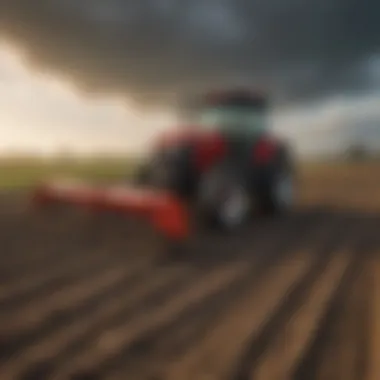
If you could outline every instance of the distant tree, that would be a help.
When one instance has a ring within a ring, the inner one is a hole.
[[[366,159],[370,157],[370,152],[368,148],[365,144],[358,143],[354,143],[347,149],[346,156],[350,161],[361,161]]]

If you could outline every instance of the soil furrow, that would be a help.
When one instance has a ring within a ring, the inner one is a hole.
[[[126,308],[132,313],[139,304],[147,302],[149,298],[159,298],[161,293],[166,293],[169,287],[176,287],[181,288],[181,284],[188,279],[191,274],[188,268],[167,268],[169,269],[151,275],[149,281],[139,282],[129,288],[129,292],[125,293],[125,289],[122,287],[120,292],[113,295],[96,304],[93,310],[89,310],[81,316],[76,314],[69,323],[61,324],[52,328],[48,335],[36,337],[36,342],[32,345],[23,344],[23,351],[16,357],[4,364],[0,371],[0,378],[9,379],[16,378],[16,375],[25,370],[43,365],[53,369],[61,361],[67,357],[71,357],[72,350],[76,351],[86,341],[97,336],[96,332],[102,329],[108,319],[112,320],[113,316],[121,312],[125,314]]]
[[[317,277],[313,279],[309,278],[312,283],[310,287],[302,296],[298,294],[302,299],[298,306],[293,308],[292,315],[288,315],[287,322],[282,331],[280,331],[274,336],[269,349],[267,355],[259,361],[252,372],[248,376],[236,377],[235,379],[241,380],[245,379],[268,380],[292,379],[292,375],[302,355],[303,350],[314,337],[315,332],[326,307],[336,297],[335,293],[350,263],[352,263],[352,256],[347,252],[336,252],[325,271]],[[309,284],[305,284],[302,288],[307,289]],[[275,326],[271,326],[274,330]]]
[[[313,263],[312,259],[305,256],[303,252],[299,252],[285,264],[273,266],[267,275],[267,283],[263,283],[257,288],[244,292],[236,303],[231,308],[231,312],[225,315],[206,335],[192,351],[179,360],[175,362],[161,374],[160,379],[190,379],[199,378],[220,379],[232,370],[234,364],[238,358],[242,349],[252,335],[258,332],[267,318],[276,307],[279,300],[283,298],[299,279],[304,277],[309,271]],[[228,338],[228,344],[221,343]]]
[[[32,273],[23,277],[15,283],[0,285],[0,314],[7,312],[17,312],[16,308],[20,308],[22,304],[29,303],[34,300],[38,302],[39,299],[45,297],[54,292],[58,292],[76,282],[80,282],[81,279],[103,272],[108,268],[118,265],[123,265],[130,266],[131,262],[121,260],[120,256],[111,255],[107,255],[104,248],[96,252],[89,253],[76,258],[74,257],[67,261],[57,264],[56,268],[50,269],[43,268],[37,273]]]
[[[236,373],[230,376],[230,378],[240,380],[249,379],[251,376],[251,370],[256,367],[262,358],[266,351],[271,350],[272,341],[276,339],[281,330],[286,329],[287,322],[292,319],[311,289],[309,289],[314,283],[319,281],[319,277],[328,265],[331,258],[340,250],[350,248],[350,243],[346,236],[347,234],[352,237],[351,233],[356,230],[356,223],[350,218],[344,219],[338,218],[328,229],[329,233],[326,239],[322,239],[312,252],[305,252],[306,256],[312,254],[317,258],[314,266],[308,277],[304,279],[304,283],[294,289],[291,294],[280,302],[277,311],[261,331],[259,335],[254,337],[242,356],[240,364],[237,367]]]
[[[197,343],[230,308],[233,303],[245,289],[253,287],[266,277],[267,271],[270,267],[286,260],[287,255],[293,250],[304,245],[309,245],[315,239],[319,238],[329,230],[329,226],[319,225],[318,217],[313,219],[299,227],[299,221],[286,226],[277,236],[272,247],[266,246],[251,247],[255,250],[262,250],[263,260],[249,273],[227,289],[225,293],[218,293],[206,306],[193,311],[192,313],[179,318],[171,324],[147,336],[141,336],[136,343],[140,350],[128,349],[120,353],[104,368],[97,368],[96,372],[98,375],[105,374],[113,367],[119,368],[114,375],[106,374],[112,378],[119,377],[118,373],[129,372],[133,369],[134,373],[139,372],[139,378],[148,379],[153,376],[169,362],[181,357]],[[306,233],[302,235],[302,239],[298,239],[294,232],[301,232],[304,228]],[[311,229],[314,224],[316,230]]]
[[[183,291],[175,297],[171,297],[149,313],[139,315],[125,323],[111,327],[99,334],[94,341],[88,342],[87,349],[82,351],[78,356],[64,366],[57,379],[65,379],[67,375],[84,372],[91,370],[94,364],[100,365],[114,355],[120,350],[131,344],[142,334],[154,329],[158,326],[166,323],[177,318],[177,315],[187,308],[193,307],[203,299],[206,300],[231,284],[248,270],[246,262],[242,262],[234,265],[229,264],[204,276],[193,283],[188,289]]]
[[[362,309],[364,299],[363,299],[366,283],[363,271],[352,283],[348,285],[349,290],[346,291],[339,313],[339,317],[335,321],[330,338],[323,350],[323,357],[321,361],[321,365],[317,368],[314,377],[315,379],[338,380],[355,380],[364,379],[362,371],[361,376],[357,377],[361,353],[364,348],[361,341],[362,337],[363,323],[363,313],[366,309]]]
[[[366,241],[365,237],[369,236],[364,226],[360,226],[364,229],[359,228],[357,237],[358,242],[353,250],[355,257],[354,263],[349,271],[346,273],[345,278],[340,285],[334,301],[328,307],[315,335],[315,339],[305,348],[302,359],[299,366],[295,370],[290,379],[317,379],[317,372],[323,363],[324,353],[329,345],[334,333],[334,329],[337,325],[340,317],[340,312],[344,304],[345,299],[350,293],[351,288],[350,286],[358,277],[363,269],[363,261],[361,255],[364,253],[360,250],[362,244]],[[363,230],[366,235],[363,236]]]
[[[64,311],[68,308],[75,308],[88,298],[97,297],[98,293],[114,286],[123,281],[127,277],[134,276],[135,272],[140,270],[147,266],[147,260],[141,259],[129,266],[121,266],[115,263],[110,267],[101,272],[63,288],[59,292],[53,293],[46,297],[37,300],[33,300],[15,314],[3,315],[0,318],[0,336],[3,337],[13,333],[35,329],[42,325],[53,314],[59,312]]]
[[[380,373],[380,362],[379,358],[380,346],[380,273],[380,250],[376,250],[374,257],[369,260],[369,265],[371,268],[369,275],[370,288],[368,292],[368,295],[371,302],[370,311],[369,324],[368,328],[371,335],[369,341],[368,366],[366,376],[363,380],[378,380]]]

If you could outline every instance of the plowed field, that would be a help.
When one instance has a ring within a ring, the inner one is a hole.
[[[314,170],[302,176],[299,204],[291,215],[273,219],[258,219],[232,237],[198,232],[192,239],[185,252],[167,256],[162,242],[140,223],[109,215],[101,219],[78,213],[40,214],[25,208],[23,196],[3,195],[0,213],[0,380],[36,379],[217,380],[249,380],[319,379],[352,380],[380,379],[380,288],[380,166]]]

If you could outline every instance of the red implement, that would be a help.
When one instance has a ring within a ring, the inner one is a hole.
[[[81,183],[75,182],[58,182],[39,186],[35,191],[33,195],[33,203],[40,206],[57,203],[79,205],[77,206],[100,211],[113,211],[128,215],[140,216],[147,219],[156,229],[166,237],[170,239],[177,240],[185,239],[189,233],[189,225],[187,211],[184,205],[175,197],[165,192],[161,192],[124,186],[112,187],[95,187]]]

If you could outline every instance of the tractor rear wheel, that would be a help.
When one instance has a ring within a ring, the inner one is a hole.
[[[288,163],[284,161],[277,167],[271,181],[268,185],[262,192],[259,197],[259,209],[266,214],[275,215],[290,212],[295,203],[296,193],[296,178],[294,170]]]

